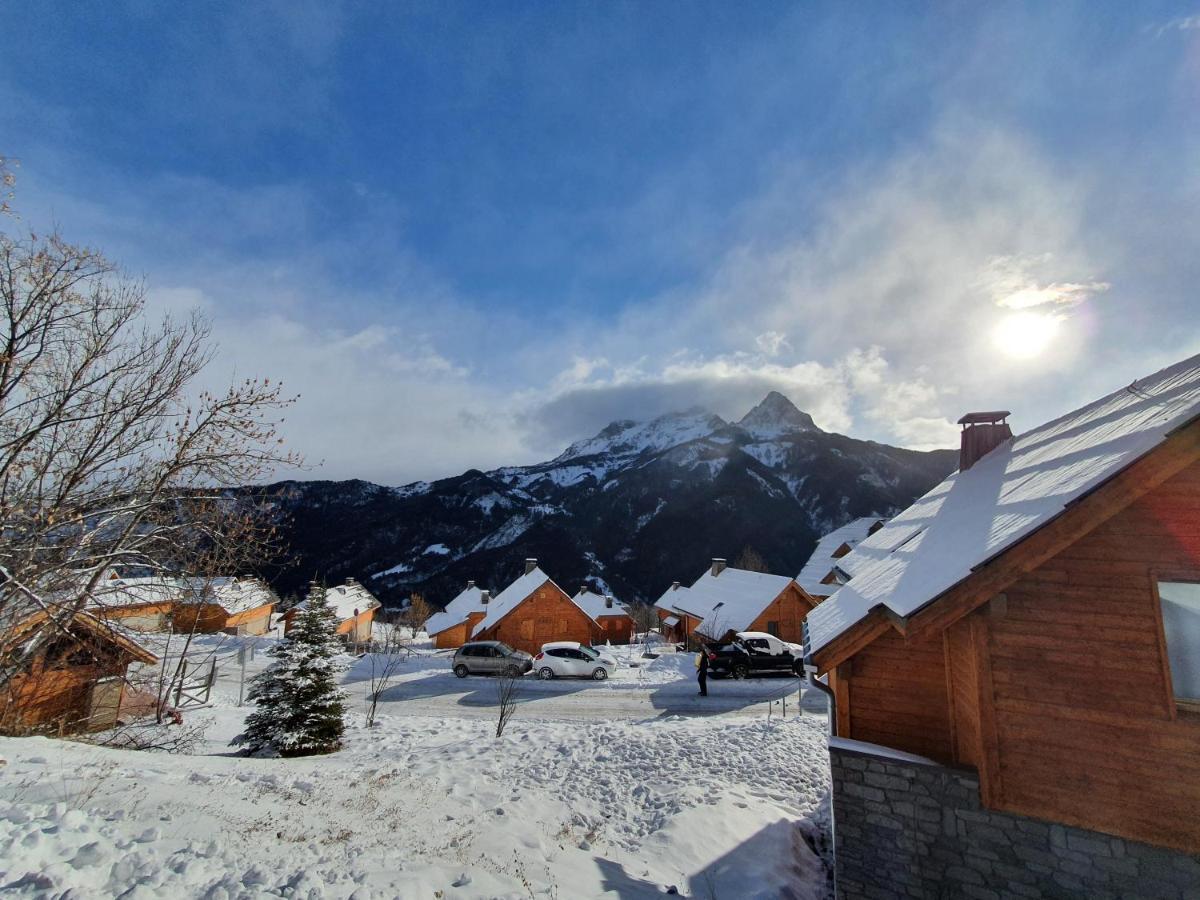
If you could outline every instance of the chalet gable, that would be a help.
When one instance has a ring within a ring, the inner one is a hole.
[[[970,469],[953,474],[842,559],[838,566],[849,569],[850,580],[807,617],[808,653],[820,671],[827,671],[891,627],[907,635],[945,626],[991,598],[1018,578],[1200,457],[1200,355],[1142,379],[1095,402],[1004,443],[977,460]]]

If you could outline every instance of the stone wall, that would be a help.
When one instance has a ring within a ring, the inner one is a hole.
[[[979,900],[1023,900],[1027,898],[1089,898],[1093,900],[1200,897],[1200,858],[1095,832],[980,808],[978,779],[972,771],[870,752],[868,744],[852,747],[837,741],[830,749],[832,767],[837,897],[851,898],[975,898]]]

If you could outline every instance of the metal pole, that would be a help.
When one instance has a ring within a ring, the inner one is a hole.
[[[240,677],[238,706],[242,707],[244,699],[244,687],[245,683],[247,659],[246,648],[243,644],[239,649],[238,654],[240,666]]]

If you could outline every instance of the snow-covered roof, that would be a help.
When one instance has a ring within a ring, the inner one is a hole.
[[[689,589],[685,611],[704,617],[696,631],[717,639],[730,630],[739,631],[747,629],[758,617],[793,581],[790,577],[726,567],[715,576],[710,568]]]
[[[475,627],[472,632],[473,637],[492,627],[546,582],[555,583],[538,567],[534,567],[532,570],[518,578],[502,591],[486,606],[487,614]]]
[[[381,605],[377,598],[359,582],[349,579],[345,584],[335,587],[327,588],[325,592],[325,599],[326,605],[333,609],[339,621],[343,621],[354,618],[356,609],[359,614],[377,608]]]
[[[427,634],[432,636],[467,621],[470,613],[475,612],[487,612],[487,605],[483,604],[481,599],[483,591],[472,583],[449,602],[443,611],[435,614],[428,619],[424,626]]]
[[[655,608],[669,612],[686,612],[693,618],[703,617],[703,603],[700,599],[696,599],[700,607],[700,612],[692,612],[691,603],[688,587],[677,583],[664,591],[658,600],[653,601]]]
[[[264,605],[278,603],[278,596],[263,580],[255,576],[225,576],[208,578],[196,577],[148,576],[144,577],[122,577],[107,579],[98,584],[93,594],[93,608],[107,608],[137,606],[159,603],[209,603],[219,605],[230,615],[241,613]]]
[[[885,520],[873,516],[856,519],[824,535],[819,541],[815,549],[796,579],[800,586],[811,595],[817,597],[830,596],[837,588],[836,584],[823,583],[833,568],[840,565],[845,556],[838,558],[833,555],[844,545],[852,549],[869,535],[870,530]]]
[[[612,616],[629,615],[626,607],[614,599],[611,608],[607,604],[606,595],[588,590],[583,589],[571,599],[593,619],[597,619],[604,616]]]
[[[1011,547],[1061,514],[1067,505],[1115,475],[1161,444],[1170,433],[1200,416],[1200,354],[1155,373],[1075,411],[1025,433],[997,447],[964,472],[956,472],[859,545],[844,561],[850,563],[852,579],[808,615],[809,650],[814,653],[882,605],[901,617],[908,617],[969,576],[973,569]]]

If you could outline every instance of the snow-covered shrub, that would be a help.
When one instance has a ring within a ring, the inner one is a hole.
[[[346,667],[340,658],[344,649],[335,632],[338,624],[335,612],[324,602],[324,588],[316,588],[301,608],[285,638],[268,651],[275,661],[255,679],[249,698],[258,708],[247,717],[245,731],[231,742],[255,753],[276,753],[283,756],[299,756],[332,752],[340,748],[344,729],[345,693],[337,685],[337,676]]]

